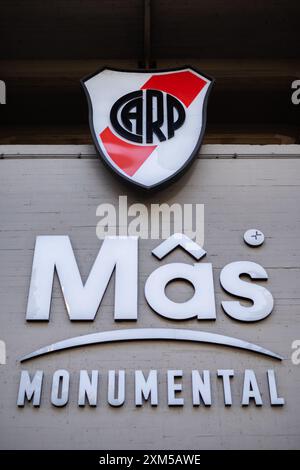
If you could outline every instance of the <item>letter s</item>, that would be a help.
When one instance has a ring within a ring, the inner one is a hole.
[[[231,263],[224,267],[220,275],[220,282],[223,288],[229,293],[236,296],[252,300],[253,304],[251,307],[246,307],[242,305],[237,301],[223,301],[222,306],[225,312],[230,316],[238,320],[248,322],[261,320],[267,317],[272,311],[274,303],[271,293],[264,287],[247,282],[240,279],[240,274],[247,274],[253,279],[268,279],[268,276],[263,267],[256,263],[248,261],[240,261]]]

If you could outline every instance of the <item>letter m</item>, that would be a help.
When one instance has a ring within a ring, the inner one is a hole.
[[[55,270],[59,279],[66,307],[70,320],[94,320],[108,284],[113,273],[115,270],[115,299],[114,316],[115,320],[125,320],[137,319],[138,251],[138,239],[134,237],[107,237],[103,242],[87,280],[83,284],[71,244],[69,236],[39,236],[36,240],[31,279],[26,318],[28,320],[49,320],[53,281]]]

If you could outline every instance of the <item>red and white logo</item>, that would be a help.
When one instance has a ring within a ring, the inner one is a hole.
[[[143,72],[135,71],[120,71],[106,68],[82,80],[82,83],[88,98],[90,117],[90,126],[95,145],[104,161],[119,175],[128,182],[145,189],[157,188],[166,184],[180,175],[190,164],[200,148],[205,128],[206,118],[206,103],[213,80],[189,67],[165,71],[159,70]]]

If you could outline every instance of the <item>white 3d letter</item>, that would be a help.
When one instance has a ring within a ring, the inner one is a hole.
[[[115,320],[137,320],[138,250],[138,239],[134,237],[108,237],[104,240],[85,285],[83,285],[69,237],[65,236],[38,236],[36,241],[26,318],[28,320],[49,320],[53,279],[55,268],[60,282],[67,310],[71,320],[93,320],[95,316],[113,272],[115,269],[115,307],[114,316]]]
[[[215,319],[216,317],[212,268],[211,263],[189,265],[184,263],[172,263],[157,268],[148,278],[145,285],[145,295],[148,302],[155,312],[167,318],[177,320],[184,320],[196,317],[200,320],[205,319]],[[178,303],[172,301],[165,295],[165,289],[168,283],[178,279],[183,279],[188,281],[193,285],[195,292],[192,298],[186,302]]]
[[[238,320],[248,322],[261,320],[268,316],[272,311],[274,303],[271,293],[264,287],[240,280],[240,274],[247,274],[253,279],[268,279],[268,276],[263,267],[256,263],[247,261],[240,261],[231,263],[224,267],[220,275],[220,281],[223,288],[228,292],[233,295],[252,300],[253,304],[252,306],[248,307],[242,305],[237,301],[223,301],[222,306],[225,312],[230,316]]]

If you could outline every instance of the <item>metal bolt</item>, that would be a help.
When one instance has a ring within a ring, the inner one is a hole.
[[[244,240],[248,245],[253,246],[259,246],[263,244],[264,242],[264,235],[260,230],[254,229],[248,229],[244,234]]]

